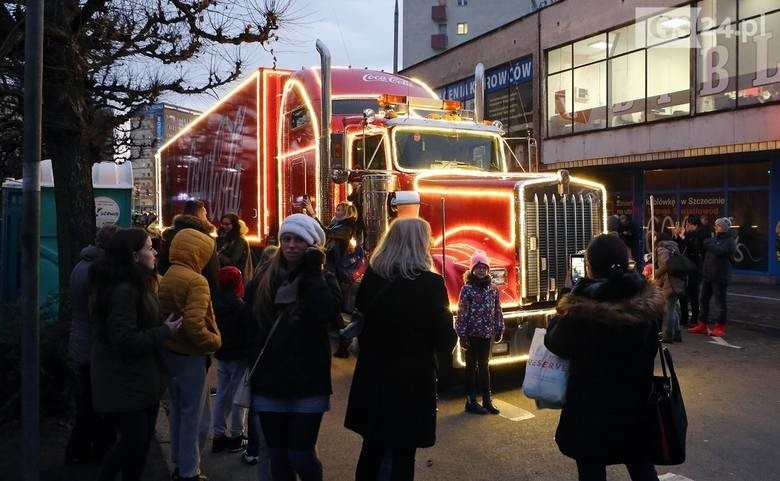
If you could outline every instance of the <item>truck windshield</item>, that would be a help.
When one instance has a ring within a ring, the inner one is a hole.
[[[503,171],[501,163],[497,139],[492,137],[468,132],[431,132],[397,131],[394,136],[396,145],[397,158],[400,168],[421,170],[458,168],[494,172]]]

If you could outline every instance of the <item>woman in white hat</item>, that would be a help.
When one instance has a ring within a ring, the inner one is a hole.
[[[323,414],[329,409],[329,400],[332,393],[330,367],[331,356],[328,329],[339,317],[341,295],[335,278],[323,271],[325,234],[315,220],[303,214],[294,214],[284,219],[279,232],[280,248],[267,263],[263,264],[248,289],[248,299],[258,331],[249,362],[257,365],[251,375],[252,411],[257,412],[270,453],[272,479],[294,479],[296,474],[302,481],[322,481],[322,468],[315,447]]]

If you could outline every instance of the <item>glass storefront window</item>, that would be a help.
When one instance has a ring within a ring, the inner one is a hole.
[[[679,40],[647,49],[647,72],[648,120],[653,121],[681,115],[687,115],[690,111],[690,41],[687,37]]]
[[[608,47],[606,32],[580,41],[573,44],[574,60],[574,67],[585,65],[594,62],[605,59]]]
[[[572,45],[568,45],[563,47],[549,51],[547,56],[548,60],[547,66],[548,68],[548,73],[553,73],[572,68]]]
[[[734,163],[728,165],[728,183],[729,187],[764,186],[769,185],[770,179],[770,166],[769,162],[758,162],[754,163]]]
[[[681,38],[690,35],[691,27],[691,7],[687,5],[674,9],[670,10],[648,18],[646,24],[646,40],[648,46],[658,45],[672,40]]]
[[[735,75],[736,71],[736,37],[725,34],[720,28],[700,33],[697,37],[698,44],[697,99],[697,112],[707,112],[733,108],[736,104],[736,88],[737,80]]]
[[[643,20],[615,30],[608,33],[608,38],[609,56],[616,56],[645,47],[645,21]]]
[[[698,11],[696,11],[697,17],[697,29],[699,32],[709,30],[724,24],[730,24],[736,20],[736,2],[733,0],[705,0],[696,4]]]
[[[693,189],[718,188],[724,187],[724,167],[721,165],[709,165],[700,167],[687,167],[679,169],[680,183],[680,188],[684,190]]]
[[[768,226],[765,224],[769,218],[769,192],[765,191],[729,192],[729,215],[732,219],[734,228],[737,234],[737,251],[734,257],[734,267],[738,269],[766,271],[768,267]]]
[[[611,59],[609,67],[610,75],[609,90],[610,94],[609,109],[609,126],[618,126],[644,122],[645,118],[645,51],[643,50]]]
[[[762,14],[780,8],[776,0],[739,0],[739,18],[743,19]]]
[[[645,171],[644,175],[645,191],[662,190],[673,190],[677,189],[677,185],[678,169],[674,168],[667,169],[661,169]]]
[[[714,220],[725,215],[726,200],[725,195],[725,191],[721,190],[708,192],[687,193],[684,189],[680,195],[680,220],[681,222],[690,215],[697,215],[701,217],[703,224],[712,227]]]
[[[737,100],[739,105],[749,105],[771,101],[780,100],[780,34],[780,11],[772,14],[745,21],[739,22],[739,76]]]
[[[547,83],[547,95],[548,135],[552,136],[571,133],[573,120],[572,113],[573,109],[572,82],[572,71],[566,71],[561,73],[548,76]]]
[[[574,86],[573,113],[574,131],[578,132],[606,128],[606,61],[574,69]]]

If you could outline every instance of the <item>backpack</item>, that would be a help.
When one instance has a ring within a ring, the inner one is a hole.
[[[678,252],[672,252],[667,262],[667,270],[670,275],[674,277],[682,278],[686,277],[690,274],[697,272],[698,269],[695,263],[686,256]]]

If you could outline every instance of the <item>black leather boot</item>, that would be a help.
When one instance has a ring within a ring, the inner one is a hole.
[[[465,412],[482,415],[487,414],[487,410],[481,406],[479,404],[476,400],[476,396],[472,395],[468,395],[466,400],[465,407]]]
[[[499,414],[501,412],[492,404],[492,400],[490,391],[483,394],[483,401],[482,406],[484,410],[488,413],[495,415]]]

